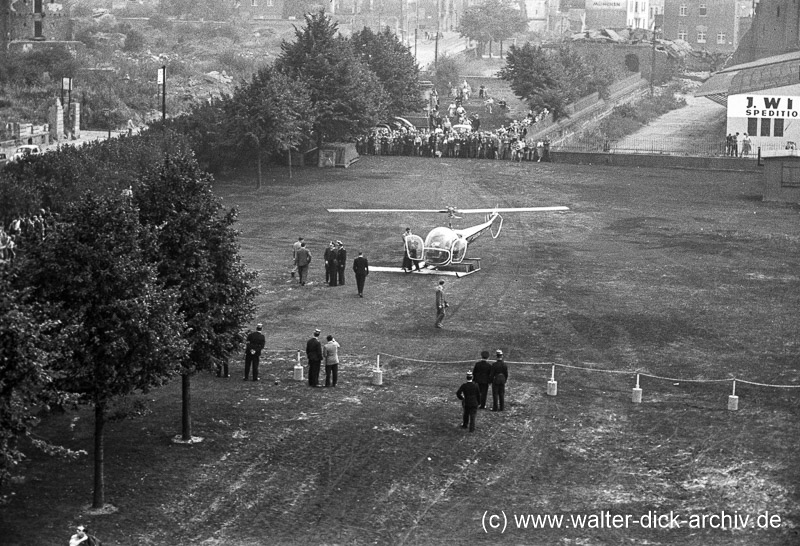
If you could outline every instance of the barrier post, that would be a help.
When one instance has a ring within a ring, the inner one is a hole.
[[[632,396],[632,403],[642,403],[642,390],[640,387],[640,377],[638,373],[636,376],[636,385],[633,389]]]
[[[303,367],[301,363],[301,355],[300,351],[297,351],[297,359],[296,363],[294,367],[294,380],[301,381],[303,380]]]
[[[555,366],[552,366],[551,373],[551,378],[547,384],[547,394],[551,396],[557,396],[557,382],[554,378],[554,374]]]
[[[376,366],[373,370],[373,384],[377,386],[382,385],[382,379],[383,373],[380,367],[380,356],[378,353],[376,362]]]
[[[728,411],[738,411],[738,396],[735,395],[736,381],[734,378],[733,383],[733,389],[731,394],[728,399]]]

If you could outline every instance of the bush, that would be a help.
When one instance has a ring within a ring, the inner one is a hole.
[[[142,33],[137,31],[134,29],[129,29],[126,33],[125,43],[123,49],[124,51],[133,52],[137,52],[143,50],[146,43],[146,39]]]

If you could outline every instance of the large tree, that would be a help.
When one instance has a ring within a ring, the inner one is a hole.
[[[183,404],[181,434],[183,441],[192,441],[190,380],[195,371],[219,367],[242,345],[244,324],[253,316],[255,291],[250,285],[254,275],[248,272],[240,258],[237,234],[233,226],[236,220],[236,210],[223,211],[219,200],[213,195],[210,175],[201,171],[190,153],[175,154],[165,158],[159,169],[147,172],[132,190],[143,224],[157,232],[156,258],[158,277],[165,287],[176,291],[180,311],[186,320],[187,328],[183,335],[190,349],[179,361],[182,380],[182,396]]]
[[[365,26],[362,31],[353,34],[350,40],[354,50],[360,58],[376,75],[389,96],[388,111],[388,116],[395,116],[418,111],[425,105],[421,97],[419,82],[419,68],[413,56],[408,49],[388,27],[382,32],[377,34]]]
[[[502,42],[507,40],[517,33],[524,32],[527,28],[527,23],[518,6],[507,0],[488,0],[483,3],[466,9],[459,23],[458,30],[461,35],[477,42],[476,53],[479,57],[485,53],[485,45],[489,44],[489,53],[491,54],[491,42]]]
[[[566,105],[594,92],[598,92],[602,95],[613,80],[613,75],[610,69],[601,63],[593,64],[572,49],[564,45],[551,49],[547,49],[528,42],[521,47],[511,46],[506,57],[506,64],[499,72],[500,77],[510,82],[510,86],[517,96],[526,101],[532,110],[537,111],[548,109],[556,119],[567,116]]]
[[[258,158],[259,186],[261,182],[261,167],[262,155],[276,155],[281,152],[287,152],[302,143],[311,132],[315,118],[308,92],[300,82],[292,79],[271,67],[265,67],[254,74],[252,80],[237,87],[231,97],[224,102],[223,108],[229,141],[235,143],[238,150],[250,152],[255,149]],[[241,157],[241,152],[233,155]]]
[[[349,42],[338,34],[338,26],[322,11],[305,15],[306,25],[300,29],[295,28],[296,41],[291,43],[284,41],[281,45],[282,51],[274,65],[278,70],[304,85],[308,90],[315,116],[314,129],[316,140],[320,146],[324,140],[346,139],[362,134],[387,116],[388,97],[376,75],[356,55]]]
[[[35,301],[49,304],[54,311],[52,318],[71,330],[65,348],[70,357],[58,363],[59,385],[62,390],[79,394],[84,401],[93,405],[95,413],[94,461],[95,465],[93,507],[100,508],[104,505],[104,429],[107,405],[116,397],[157,386],[179,371],[186,352],[185,324],[179,312],[176,293],[165,289],[158,281],[152,257],[157,254],[154,232],[140,222],[138,212],[127,197],[98,197],[89,193],[71,206],[42,241],[26,247],[19,259]]]

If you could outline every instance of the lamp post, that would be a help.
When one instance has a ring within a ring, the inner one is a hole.
[[[654,93],[654,83],[656,67],[656,46],[657,36],[659,29],[654,26],[653,29],[652,42],[651,63],[650,86],[650,96],[652,97]]]

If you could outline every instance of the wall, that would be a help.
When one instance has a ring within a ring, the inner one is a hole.
[[[35,40],[39,41],[64,40],[69,39],[71,32],[71,22],[68,15],[68,7],[64,4],[47,0],[43,0],[39,3],[32,0],[10,0],[6,3],[8,7],[7,32],[6,39],[10,41],[19,40]],[[34,11],[41,7],[40,13]]]
[[[604,61],[622,68],[628,69],[626,62],[628,55],[635,55],[638,59],[638,70],[643,78],[649,80],[651,76],[653,49],[650,44],[623,44],[588,42],[571,42],[571,47],[585,54],[599,54]],[[656,60],[655,73],[657,82],[665,80],[669,62],[666,54],[656,50]],[[637,71],[628,70],[632,73]]]
[[[764,168],[758,165],[757,159],[746,159],[719,157],[692,157],[665,155],[627,154],[614,154],[598,152],[592,153],[551,151],[552,161],[556,163],[579,164],[656,168],[680,168],[706,170],[739,171],[761,173]]]
[[[762,178],[763,200],[794,203],[800,203],[800,160],[795,151],[793,156],[764,158],[764,172]]]

